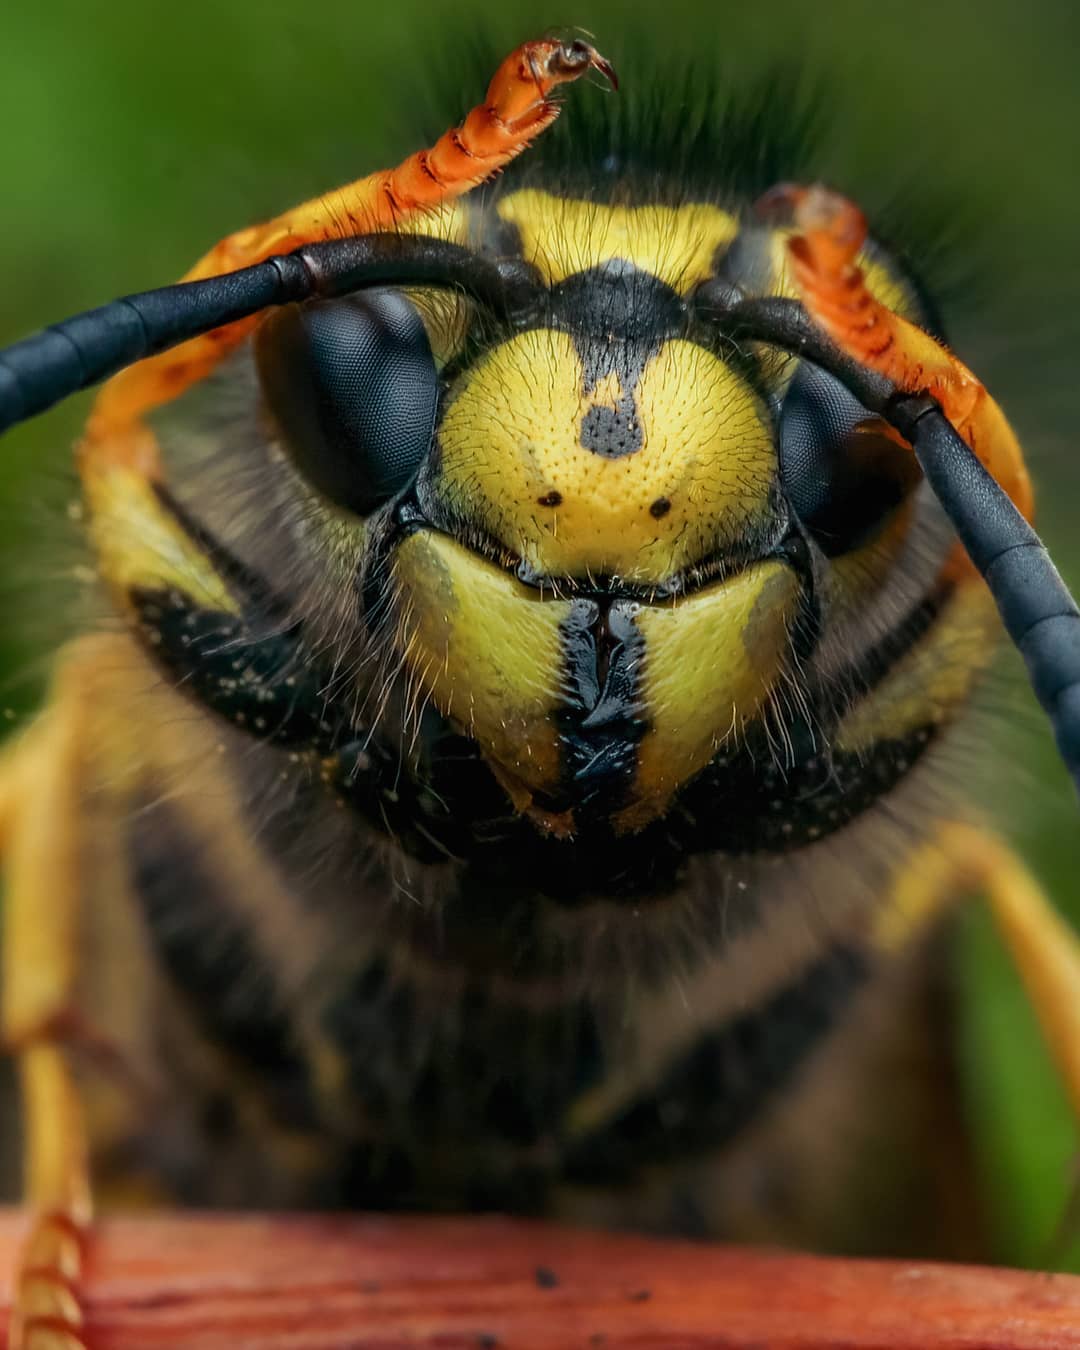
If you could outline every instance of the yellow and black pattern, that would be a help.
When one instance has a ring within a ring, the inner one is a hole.
[[[488,315],[459,295],[419,289],[343,313],[412,345],[438,379],[414,472],[391,462],[383,495],[351,491],[364,462],[311,466],[340,447],[296,443],[319,419],[317,400],[293,388],[297,316],[268,325],[211,380],[156,416],[165,481],[114,468],[86,485],[101,567],[138,640],[117,639],[117,677],[98,714],[121,724],[133,699],[157,732],[131,751],[109,837],[118,908],[141,935],[138,959],[155,971],[135,1016],[175,1070],[159,1101],[183,1117],[174,1130],[119,1127],[97,1146],[105,1170],[144,1169],[190,1201],[514,1209],[839,1247],[876,1246],[875,1226],[927,1254],[926,1237],[896,1226],[909,1198],[935,1186],[915,1139],[938,1128],[913,1081],[875,1098],[876,1055],[907,1062],[889,1010],[919,1000],[934,953],[917,940],[887,958],[876,928],[910,849],[932,824],[934,767],[991,651],[995,620],[979,583],[947,570],[951,533],[905,453],[845,407],[810,367],[749,341],[721,339],[694,319],[693,295],[706,283],[746,294],[787,295],[782,231],[760,223],[730,182],[700,190],[620,173],[591,194],[536,159],[522,174],[428,223],[441,236],[530,271],[542,297],[526,314]],[[825,1156],[822,1075],[843,1081],[831,1126],[865,1148],[896,1145],[895,1195],[852,1194],[842,1164]],[[885,248],[865,258],[874,293],[932,327],[915,283]],[[748,1197],[741,1177],[756,1139],[764,1190]],[[812,440],[841,425],[827,456]]]

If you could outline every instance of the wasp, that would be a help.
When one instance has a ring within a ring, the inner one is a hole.
[[[936,1093],[910,1067],[942,1039],[928,1012],[941,918],[962,893],[985,891],[1080,1111],[1080,948],[1015,856],[938,789],[949,745],[1005,622],[1074,775],[1080,765],[1080,616],[1030,524],[1034,499],[1018,438],[988,390],[951,350],[919,280],[844,195],[794,180],[749,197],[718,169],[688,180],[676,145],[660,145],[646,174],[601,118],[584,137],[548,135],[566,85],[616,72],[589,42],[546,39],[522,44],[498,67],[482,102],[426,151],[219,242],[178,285],[129,297],[59,324],[0,353],[0,428],[104,379],[77,451],[90,539],[118,624],[66,648],[45,711],[7,750],[0,774],[4,874],[2,1032],[20,1079],[31,1229],[17,1285],[11,1345],[84,1331],[78,1290],[93,1201],[133,1192],[189,1205],[511,1211],[593,1223],[848,1251],[973,1252],[961,1215],[966,1185]]]

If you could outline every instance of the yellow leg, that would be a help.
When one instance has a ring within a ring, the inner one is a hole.
[[[608,62],[586,42],[543,39],[522,44],[499,66],[482,103],[472,109],[461,126],[447,131],[431,148],[411,155],[394,170],[380,171],[299,206],[262,225],[244,229],[221,240],[184,275],[183,281],[200,280],[253,264],[313,242],[394,229],[409,218],[447,204],[498,173],[554,121],[560,109],[552,97],[556,90],[596,69],[615,84],[614,72]],[[153,438],[141,420],[151,409],[175,398],[197,380],[204,378],[257,324],[257,317],[233,322],[125,370],[105,384],[93,408],[82,452],[83,459],[140,464],[146,473],[159,468]]]
[[[948,831],[948,846],[959,864],[987,896],[999,932],[1022,979],[1076,1118],[1080,1121],[1080,938],[1054,909],[1034,877],[1002,842],[974,828],[957,825]]]
[[[917,856],[900,877],[891,902],[879,922],[877,937],[883,947],[897,946],[925,918],[937,912],[948,899],[964,892],[981,891],[987,898],[999,932],[1020,975],[1076,1117],[1080,1122],[1080,939],[1056,911],[1033,876],[1001,839],[970,825],[950,821]]]
[[[92,1216],[86,1144],[81,1108],[71,1069],[63,1047],[45,1040],[22,1049],[18,1057],[26,1136],[26,1200],[33,1214],[32,1227],[21,1254],[8,1336],[9,1350],[74,1350],[84,1345],[81,1335],[83,1317],[79,1297],[84,1248]]]
[[[85,786],[87,732],[96,684],[112,646],[106,638],[76,644],[59,673],[49,707],[0,762],[0,838],[4,855],[3,957],[0,1029],[5,1047],[16,1056],[24,1119],[25,1198],[33,1220],[17,1275],[8,1340],[9,1350],[73,1350],[82,1345],[78,1289],[91,1213],[86,1132],[68,1043],[78,1038],[77,997],[80,880],[79,801]]]

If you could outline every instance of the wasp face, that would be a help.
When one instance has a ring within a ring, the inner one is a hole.
[[[1008,853],[939,809],[930,748],[962,707],[993,646],[994,605],[948,523],[988,578],[1066,748],[1075,751],[1074,611],[1023,520],[1032,503],[1020,446],[991,394],[931,335],[935,325],[898,262],[868,238],[859,208],[820,185],[759,194],[759,172],[796,160],[802,138],[770,133],[756,98],[694,134],[665,86],[666,126],[648,102],[481,188],[555,117],[551,88],[607,64],[588,44],[543,40],[510,54],[476,109],[426,152],[216,245],[189,273],[195,285],[119,301],[0,353],[0,427],[141,350],[158,352],[107,381],[88,424],[79,462],[101,571],[135,631],[76,646],[41,725],[19,744],[1,782],[12,861],[5,910],[4,1038],[25,1047],[30,1126],[56,1166],[44,1198],[82,1196],[79,1130],[55,1128],[77,1096],[54,1030],[87,1028],[168,1127],[116,1110],[113,1075],[86,1112],[105,1166],[165,1176],[192,1201],[521,1210],[596,1222],[881,1252],[940,1240],[942,1210],[969,1213],[963,1167],[946,1206],[935,1161],[953,1123],[928,1102],[946,1080],[930,927],[953,891],[986,881],[1074,1088],[1076,958]],[[45,1282],[29,1262],[33,1308]]]
[[[823,651],[823,619],[838,620],[881,575],[903,532],[879,539],[915,486],[909,456],[863,426],[867,414],[829,377],[718,335],[696,314],[695,297],[710,283],[782,289],[767,260],[778,248],[775,232],[748,228],[715,206],[605,206],[518,190],[481,213],[444,218],[445,233],[530,268],[535,284],[520,311],[494,317],[432,292],[383,292],[284,312],[264,323],[256,342],[265,424],[297,471],[322,543],[340,574],[356,578],[353,626],[368,654],[359,702],[377,737],[430,784],[446,734],[468,742],[511,809],[543,836],[633,835],[660,818],[710,768],[709,796],[744,798],[756,744],[790,734],[791,709],[809,706],[804,663]],[[827,559],[859,554],[851,586],[839,586]],[[878,265],[880,286],[900,289],[895,270]],[[811,712],[803,717],[804,739],[815,731]]]
[[[441,710],[477,737],[500,777],[524,803],[555,813],[591,811],[613,818],[618,828],[649,818],[680,783],[703,767],[737,722],[753,718],[781,673],[803,584],[783,552],[789,521],[779,494],[777,455],[763,398],[730,362],[687,337],[686,304],[668,283],[626,259],[607,258],[552,285],[532,326],[498,340],[449,381],[431,456],[420,473],[416,495],[425,524],[397,547],[392,565],[404,647]]]

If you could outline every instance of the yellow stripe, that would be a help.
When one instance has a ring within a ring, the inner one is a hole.
[[[706,766],[723,746],[737,740],[745,724],[757,715],[781,675],[789,644],[789,627],[798,604],[799,584],[789,567],[765,561],[675,604],[642,608],[635,623],[645,643],[641,689],[649,730],[641,742],[634,786],[635,802],[618,816],[619,829],[635,830],[662,813],[678,787]]]
[[[990,595],[978,577],[962,583],[929,630],[873,690],[840,722],[835,741],[836,749],[850,754],[868,750],[881,740],[900,740],[930,725],[946,721],[969,695],[977,675],[991,662],[998,623]]]
[[[235,614],[238,609],[213,564],[170,513],[163,508],[147,478],[137,470],[110,464],[84,474],[84,487],[91,516],[90,532],[104,579],[124,597],[132,588],[177,589],[199,607]]]
[[[557,284],[572,274],[617,258],[629,261],[684,294],[713,274],[716,256],[731,243],[739,228],[736,218],[715,206],[701,203],[675,207],[651,204],[639,206],[603,206],[587,201],[564,199],[532,188],[510,194],[497,205],[498,216],[518,229],[524,257],[538,268],[547,285]]]
[[[477,742],[512,782],[528,791],[556,789],[560,754],[553,716],[562,698],[559,687],[562,661],[560,626],[570,613],[571,603],[549,600],[448,537],[431,532],[417,532],[402,542],[395,553],[393,569],[399,615],[399,643],[417,687],[416,702],[430,696],[440,711]]]

